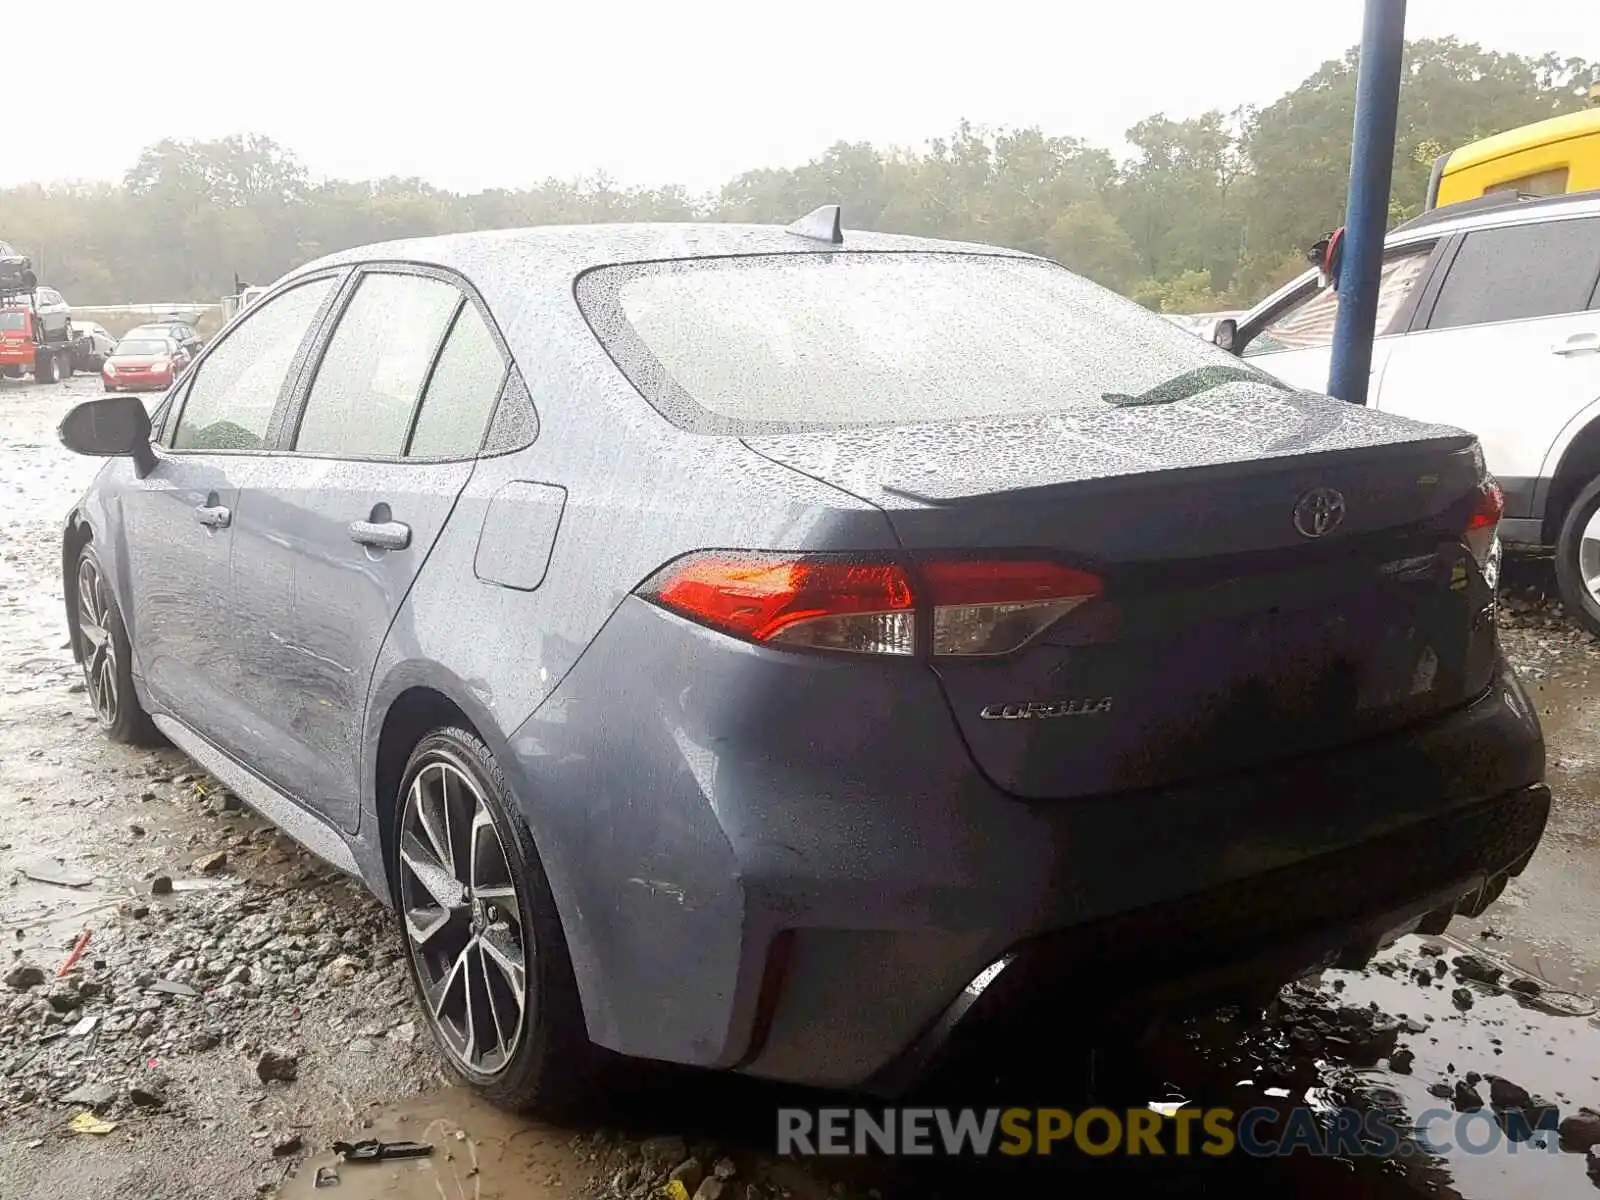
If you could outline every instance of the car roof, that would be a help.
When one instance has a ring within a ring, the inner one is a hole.
[[[1545,197],[1529,198],[1507,194],[1503,200],[1485,205],[1486,196],[1431,210],[1397,226],[1385,236],[1385,249],[1393,249],[1437,240],[1456,233],[1600,215],[1600,190]],[[1240,321],[1275,304],[1285,296],[1303,286],[1315,270],[1306,270],[1261,299],[1240,316]]]
[[[1463,231],[1589,216],[1600,215],[1600,191],[1588,191],[1545,197],[1521,198],[1509,193],[1498,203],[1483,204],[1487,196],[1431,210],[1396,227],[1386,238],[1386,245],[1400,245]]]
[[[285,278],[331,266],[373,261],[407,261],[456,269],[475,281],[480,274],[498,275],[504,270],[571,277],[595,267],[626,263],[749,255],[879,251],[964,253],[1033,257],[1023,252],[981,244],[845,230],[842,245],[801,236],[777,225],[687,222],[551,226],[452,234],[377,243],[339,252],[308,263]]]

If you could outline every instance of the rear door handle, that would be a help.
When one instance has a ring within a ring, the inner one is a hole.
[[[1600,352],[1600,333],[1578,333],[1564,341],[1551,346],[1551,352],[1560,355],[1568,355]]]
[[[202,505],[196,507],[195,512],[197,521],[205,527],[220,529],[229,527],[231,521],[231,512],[228,507],[219,505]]]
[[[379,549],[390,550],[405,549],[409,544],[411,533],[410,527],[404,523],[393,521],[377,523],[366,521],[357,521],[350,524],[349,535],[351,540],[359,544]]]

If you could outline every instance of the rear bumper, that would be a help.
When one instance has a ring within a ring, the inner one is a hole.
[[[1011,953],[1066,962],[1081,998],[1084,967],[1131,952],[1175,979],[1278,951],[1298,970],[1318,964],[1299,943],[1344,947],[1371,941],[1369,926],[1453,903],[1528,856],[1542,831],[1544,747],[1536,716],[1507,666],[1475,704],[1398,734],[1202,784],[1080,800],[1026,803],[997,791],[974,769],[932,673],[919,664],[825,661],[742,646],[629,599],[543,707],[512,735],[508,775],[539,846],[562,919],[591,1037],[620,1052],[827,1086],[872,1086],[926,1054],[971,981]]]
[[[1169,902],[1158,904],[1019,943],[986,968],[914,1041],[867,1082],[868,1089],[894,1094],[929,1072],[960,1028],[996,1018],[1059,1028],[1069,1015],[1123,1015],[1135,1022],[1153,1011],[1235,996],[1327,967],[1360,967],[1379,946],[1408,931],[1440,932],[1454,914],[1475,915],[1498,895],[1506,880],[1522,872],[1542,836],[1550,808],[1549,789],[1536,784],[1453,813],[1448,818]]]

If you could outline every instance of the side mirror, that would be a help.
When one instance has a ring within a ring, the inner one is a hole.
[[[66,448],[78,454],[97,457],[132,456],[140,479],[149,473],[156,461],[151,446],[151,423],[143,402],[135,395],[109,397],[82,402],[71,409],[58,425],[58,437]]]
[[[1230,353],[1238,354],[1240,347],[1236,345],[1238,338],[1238,327],[1236,318],[1223,318],[1217,322],[1213,330],[1212,337],[1213,344]]]

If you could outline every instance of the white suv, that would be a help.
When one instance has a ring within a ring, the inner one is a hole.
[[[1368,405],[1404,416],[1461,427],[1479,435],[1490,467],[1506,493],[1507,509],[1499,531],[1508,544],[1556,547],[1556,576],[1567,610],[1600,635],[1600,281],[1600,192],[1539,199],[1501,193],[1431,211],[1393,230],[1386,241]],[[1337,297],[1311,270],[1233,322],[1220,323],[1215,341],[1297,387],[1326,391]]]

